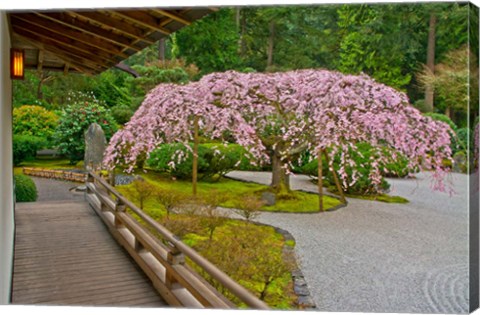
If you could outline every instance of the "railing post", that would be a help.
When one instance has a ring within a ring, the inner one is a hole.
[[[119,218],[119,217],[118,213],[127,211],[126,210],[126,205],[119,199],[118,198],[115,206],[115,210],[114,217],[115,215],[114,223],[116,228],[122,227],[123,225],[122,221]]]
[[[185,258],[183,253],[179,251],[176,247],[171,247],[167,255],[167,262],[172,266],[177,265],[181,265],[185,264]],[[173,284],[177,282],[175,278],[167,268],[165,276],[165,280],[167,288],[171,288]]]
[[[87,194],[91,194],[94,192],[91,189],[87,184],[90,183],[94,184],[94,177],[90,174],[92,173],[87,173],[85,183],[86,181],[86,187],[87,187],[86,192]]]

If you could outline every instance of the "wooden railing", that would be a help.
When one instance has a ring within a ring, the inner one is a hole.
[[[154,286],[167,303],[173,306],[180,306],[202,308],[235,308],[234,304],[222,295],[194,270],[184,262],[186,258],[194,263],[250,308],[257,309],[270,309],[266,304],[236,282],[193,249],[185,244],[176,236],[120,194],[102,178],[93,173],[89,173],[86,184],[87,188],[86,197],[89,203],[102,219],[118,242],[123,246],[151,280]],[[129,212],[131,212],[140,218],[157,236],[153,234],[145,227]]]
[[[86,174],[79,173],[75,172],[60,170],[45,169],[41,168],[37,168],[23,167],[23,174],[27,175],[46,178],[64,180],[78,182],[85,182]]]

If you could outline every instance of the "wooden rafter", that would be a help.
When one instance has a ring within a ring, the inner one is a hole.
[[[76,52],[83,56],[99,63],[100,64],[105,63],[116,64],[119,60],[113,60],[114,55],[110,55],[94,50],[89,47],[82,44],[76,42],[68,38],[60,36],[52,36],[52,34],[45,30],[40,28],[33,28],[29,27],[27,23],[23,24],[17,22],[14,27],[15,30],[21,30],[41,38],[47,43],[55,43],[60,46],[65,47],[65,49],[72,52]]]
[[[166,35],[170,35],[172,32],[162,27],[157,19],[153,17],[153,16],[141,11],[112,11],[113,16],[119,16],[133,23],[137,24],[155,31],[159,31]]]
[[[136,39],[140,40],[149,44],[153,44],[155,42],[144,37],[144,32],[140,29],[130,24],[128,24],[109,15],[99,12],[89,12],[79,11],[77,12],[69,11],[68,14],[75,16],[83,17],[85,19],[93,22],[108,28],[113,29],[126,35]]]
[[[27,11],[6,13],[13,45],[23,47],[28,50],[27,59],[28,67],[40,71],[48,69],[53,69],[57,71],[76,71],[95,74],[110,68],[149,45],[202,17],[212,11],[207,8],[161,9],[153,8],[149,9],[85,10],[56,11]]]
[[[98,71],[106,69],[103,63],[96,63],[87,57],[82,56],[78,53],[73,53],[70,51],[66,50],[62,47],[59,47],[55,42],[49,41],[21,29],[14,28],[14,33],[18,36],[23,38],[39,49],[43,49],[56,56],[62,60],[68,61],[73,66],[80,71],[90,73],[93,71],[85,71],[85,68],[93,70]]]
[[[59,24],[46,19],[41,18],[32,14],[23,14],[19,15],[14,15],[14,19],[19,19],[26,23],[30,24],[34,26],[40,27],[58,35],[67,37],[73,40],[78,41],[86,45],[103,51],[110,54],[113,53],[122,57],[123,58],[128,58],[128,55],[121,52],[119,47],[108,42],[102,41],[95,37],[92,37],[82,32],[68,28]]]
[[[132,49],[136,51],[140,51],[141,49],[131,45],[131,40],[122,36],[103,29],[99,27],[93,25],[87,22],[82,21],[73,16],[67,14],[61,13],[43,13],[35,12],[35,14],[39,16],[73,29],[83,32],[88,35],[94,37],[98,38],[100,40],[106,41],[123,47]]]
[[[154,9],[153,11],[158,13],[171,19],[181,23],[185,25],[189,25],[193,22],[190,21],[178,14],[176,14],[170,11],[158,9]]]
[[[44,44],[34,41],[30,40],[32,39],[16,34],[19,36],[25,39],[25,40],[29,40],[32,46],[39,48],[37,49],[42,49],[42,50],[46,48],[48,49],[48,53],[55,57],[70,63],[77,71],[88,74],[92,74],[99,71],[100,69],[96,67],[90,66],[86,64],[79,64],[78,60],[73,59],[67,54],[57,50],[57,49],[52,47],[46,46]],[[43,68],[46,69],[45,65]]]

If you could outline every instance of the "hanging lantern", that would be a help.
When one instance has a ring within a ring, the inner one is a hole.
[[[10,61],[11,79],[15,80],[23,80],[24,78],[24,68],[25,56],[25,52],[23,49],[19,49],[11,48],[10,55]]]

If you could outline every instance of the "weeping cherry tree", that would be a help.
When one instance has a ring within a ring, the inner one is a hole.
[[[357,163],[348,153],[360,142],[370,143],[375,151],[370,162],[372,169],[369,177],[374,185],[379,185],[382,177],[381,172],[387,163],[395,160],[399,154],[408,158],[410,170],[420,169],[433,170],[433,189],[446,190],[443,178],[448,169],[444,161],[451,159],[449,128],[446,124],[422,116],[420,112],[410,105],[406,95],[392,88],[376,82],[366,75],[346,75],[339,72],[323,70],[300,70],[280,73],[240,73],[232,71],[207,75],[198,82],[182,86],[162,85],[151,91],[140,108],[129,123],[113,137],[107,150],[106,163],[112,167],[122,160],[132,167],[139,155],[150,152],[163,142],[187,142],[195,138],[195,116],[205,136],[220,139],[225,132],[231,133],[239,144],[247,148],[253,158],[260,162],[271,160],[273,169],[272,187],[289,190],[288,175],[291,169],[292,157],[307,149],[319,162],[319,178],[320,210],[323,210],[321,163],[323,154],[332,171],[339,174],[338,185],[346,187],[355,183],[359,176],[355,169]],[[340,167],[337,171],[333,169],[333,161],[336,154],[340,155]],[[350,180],[346,171],[347,166],[354,168]]]

